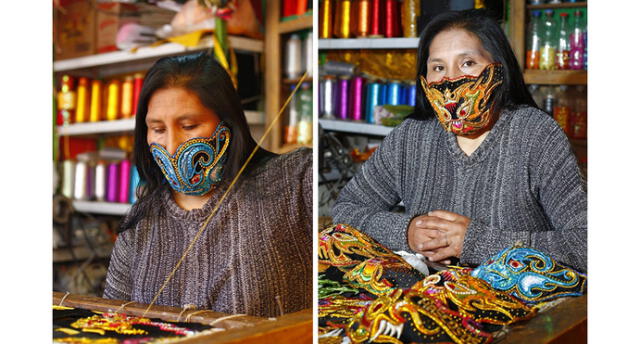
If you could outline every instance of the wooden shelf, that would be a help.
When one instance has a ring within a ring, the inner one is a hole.
[[[135,127],[135,118],[131,118],[127,119],[108,121],[77,123],[64,126],[57,126],[58,135],[66,135],[70,136],[81,135],[89,135],[124,132],[132,132]],[[250,126],[251,125],[264,125],[264,113],[256,111],[245,111],[245,115]]]
[[[74,209],[81,212],[98,214],[115,215],[122,216],[126,214],[130,209],[132,205],[127,203],[98,202],[90,201],[80,201],[74,200],[73,205]]]
[[[313,14],[306,14],[293,19],[279,22],[278,31],[280,34],[289,33],[306,29],[311,29],[313,26]]]
[[[341,120],[319,119],[320,124],[324,130],[343,132],[349,133],[369,135],[380,136],[385,136],[389,134],[394,128],[381,125],[358,122],[346,120]]]
[[[400,38],[360,38],[338,39],[318,39],[318,45],[319,49],[418,49],[419,38],[406,38],[402,37]]]
[[[211,38],[205,38],[197,47],[191,48],[175,43],[169,43],[154,47],[143,47],[134,52],[128,51],[118,51],[70,59],[55,61],[53,65],[54,72],[59,72],[85,68],[101,66],[120,63],[153,58],[158,58],[163,56],[174,55],[186,52],[203,50],[211,48],[213,44]],[[264,48],[264,44],[262,40],[252,39],[244,37],[234,36],[229,36],[230,45],[237,50],[261,53]]]
[[[576,2],[572,3],[567,3],[551,4],[529,5],[526,6],[527,9],[555,9],[568,8],[587,7],[587,2]]]
[[[525,70],[524,75],[525,83],[530,84],[570,85],[587,85],[587,70]]]

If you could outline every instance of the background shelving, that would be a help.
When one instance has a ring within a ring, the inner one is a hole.
[[[419,41],[419,38],[407,38],[402,37],[398,38],[362,38],[340,39],[319,39],[318,41],[319,49],[417,49]]]
[[[386,136],[395,128],[381,125],[350,121],[340,120],[320,119],[319,122],[323,129],[327,130],[347,133],[358,134],[381,136]]]
[[[128,212],[131,207],[131,204],[121,203],[104,202],[90,201],[83,201],[75,200],[73,202],[73,206],[76,211],[88,213],[101,214],[123,216]]]

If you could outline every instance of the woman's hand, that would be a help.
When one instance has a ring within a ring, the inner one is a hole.
[[[461,253],[467,228],[472,219],[465,216],[444,210],[435,210],[423,215],[415,217],[410,223],[407,235],[410,248],[415,251],[424,255],[431,261],[443,261],[446,265],[450,262],[442,260],[452,257],[459,257]]]

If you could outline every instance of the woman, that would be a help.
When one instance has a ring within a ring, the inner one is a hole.
[[[104,297],[150,303],[197,233],[205,222],[256,145],[251,136],[238,96],[226,71],[210,55],[204,54],[162,58],[150,69],[144,81],[136,118],[134,159],[144,185],[138,201],[124,220],[111,258]],[[312,217],[312,156],[309,148],[278,156],[259,149],[206,226],[204,231],[157,299],[156,304],[182,307],[189,304],[219,312],[260,316],[274,316],[311,307],[312,279],[311,225]]]
[[[444,13],[433,19],[422,32],[418,50],[417,96],[415,113],[389,134],[375,153],[342,191],[333,210],[334,223],[347,223],[362,230],[393,250],[412,250],[426,256],[429,260],[447,263],[454,257],[467,264],[480,264],[491,255],[520,241],[584,272],[587,265],[587,206],[586,187],[566,136],[551,117],[537,108],[525,85],[515,57],[504,34],[496,22],[479,10]],[[400,200],[405,204],[405,213],[389,212]]]

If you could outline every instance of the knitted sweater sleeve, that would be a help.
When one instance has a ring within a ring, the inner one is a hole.
[[[133,255],[131,242],[135,229],[130,229],[119,234],[112,252],[106,280],[105,290],[102,297],[110,299],[130,300],[132,283],[131,274],[131,259]]]
[[[587,269],[587,205],[586,184],[566,136],[557,124],[542,126],[544,130],[539,130],[537,138],[531,145],[531,156],[529,161],[530,181],[532,188],[552,229],[547,231],[520,231],[516,228],[506,229],[492,227],[485,223],[473,219],[467,230],[460,259],[462,263],[480,264],[494,252],[488,252],[487,247],[508,247],[519,241],[548,254],[558,261],[583,271]]]
[[[399,194],[400,187],[398,184],[401,178],[402,171],[399,165],[403,150],[401,137],[404,125],[400,125],[387,136],[379,147],[363,165],[361,169],[348,183],[342,190],[332,210],[333,219],[334,223],[345,223],[357,228],[392,250],[409,250],[406,231],[412,216],[403,213],[391,212],[391,208],[397,204],[401,198]]]

